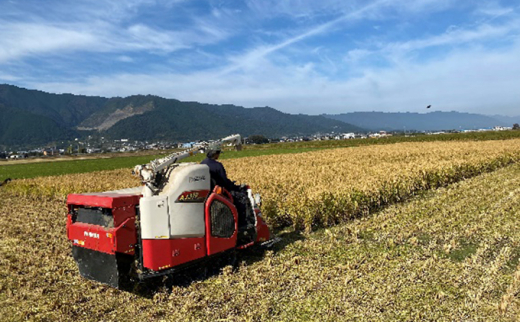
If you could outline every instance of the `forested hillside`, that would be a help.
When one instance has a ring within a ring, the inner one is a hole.
[[[173,140],[208,139],[225,136],[231,133],[239,133],[246,136],[254,134],[262,134],[270,138],[291,135],[308,135],[318,132],[358,132],[364,130],[342,122],[328,119],[321,116],[293,115],[284,113],[268,107],[248,109],[231,105],[217,105],[201,104],[197,102],[185,102],[169,99],[164,99],[155,97],[152,102],[155,108],[149,112],[122,120],[106,131],[107,135],[117,138],[133,138],[141,140],[148,138],[169,139]]]
[[[23,146],[29,143],[36,144],[45,144],[56,140],[63,139],[74,138],[78,133],[72,129],[61,126],[55,121],[49,117],[41,116],[24,111],[5,107],[0,104],[0,149],[2,144],[17,145]]]
[[[320,116],[294,115],[283,113],[272,108],[247,108],[231,105],[216,105],[193,102],[185,102],[148,95],[137,95],[124,98],[108,98],[67,94],[53,94],[35,90],[29,90],[5,84],[0,86],[0,146],[17,146],[39,145],[61,140],[67,140],[92,134],[98,134],[112,139],[127,138],[133,140],[164,140],[179,141],[216,138],[239,132],[244,136],[258,134],[270,137],[301,135],[309,135],[319,132],[356,132],[364,130],[346,123]]]

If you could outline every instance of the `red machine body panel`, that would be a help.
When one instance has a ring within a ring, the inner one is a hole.
[[[110,254],[115,254],[115,243],[113,233],[101,226],[83,223],[79,222],[73,223],[71,215],[68,215],[67,224],[68,226],[67,231],[68,239],[72,241],[73,244],[81,247],[98,251]]]
[[[197,237],[195,238],[163,239],[154,239],[142,240],[143,254],[143,264],[146,268],[158,271],[177,266],[206,256],[205,237]]]
[[[67,204],[82,205],[86,205],[94,207],[99,207],[110,208],[130,206],[139,204],[140,194],[125,194],[127,195],[112,193],[106,193],[102,193],[84,194],[69,194],[67,200]]]
[[[236,247],[237,243],[238,227],[238,214],[236,208],[230,200],[222,195],[212,193],[206,202],[205,209],[206,240],[207,252],[208,255],[211,255],[228,250]],[[232,236],[228,238],[215,237],[211,235],[211,217],[210,210],[211,204],[215,199],[223,203],[230,208],[233,215],[235,228]],[[223,193],[227,196],[232,199],[231,194],[222,188]],[[213,190],[216,191],[217,187]]]
[[[140,195],[126,195],[106,193],[99,193],[97,194],[70,194],[67,200],[69,212],[67,218],[67,234],[68,238],[75,245],[85,248],[98,251],[109,254],[114,254],[117,252],[125,254],[133,255],[135,252],[134,246],[137,242],[137,237],[135,225],[136,207],[139,203]],[[74,220],[73,213],[77,207],[101,208],[110,210],[113,218],[113,227],[108,227],[87,223],[77,222]]]

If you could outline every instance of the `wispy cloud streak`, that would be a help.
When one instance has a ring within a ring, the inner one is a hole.
[[[263,46],[256,48],[241,56],[232,58],[233,64],[221,72],[223,74],[231,73],[252,64],[270,54],[285,48],[291,45],[317,35],[325,33],[335,26],[345,21],[361,18],[362,15],[367,12],[388,3],[391,0],[378,0],[362,8],[343,15],[330,21],[317,26],[305,32],[274,45],[268,46]]]

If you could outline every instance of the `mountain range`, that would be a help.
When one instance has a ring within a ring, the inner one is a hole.
[[[363,132],[363,129],[347,123],[322,116],[296,115],[284,113],[269,107],[245,108],[233,105],[217,105],[194,102],[185,102],[148,95],[137,95],[124,98],[117,97],[111,98],[66,94],[53,94],[4,84],[0,86],[0,146],[20,145],[43,145],[53,141],[67,140],[96,133],[111,139],[184,141],[214,139],[237,133],[247,136],[257,134],[272,138],[285,136],[304,135],[320,132]]]
[[[306,136],[316,133],[328,133],[361,132],[385,130],[410,131],[460,130],[501,126],[509,126],[520,122],[520,117],[490,116],[455,112],[407,113],[359,112],[332,115],[322,115],[316,116],[284,113],[269,107],[246,108],[229,104],[225,105],[206,104],[197,102],[186,102],[149,95],[136,95],[123,98],[119,97],[110,98],[68,94],[55,94],[26,89],[6,84],[0,84],[0,147],[42,145],[58,141],[63,141],[94,134],[113,139],[185,141],[215,139],[234,133],[239,133],[245,136],[257,134],[272,138],[297,135]]]

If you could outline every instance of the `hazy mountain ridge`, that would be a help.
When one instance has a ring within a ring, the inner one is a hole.
[[[463,130],[487,128],[491,128],[495,126],[505,126],[512,127],[514,123],[520,123],[520,117],[494,116],[489,116],[471,113],[451,112],[446,112],[434,111],[436,112],[422,113],[398,112],[397,113],[381,112],[356,112],[333,115],[322,115],[328,118],[349,123],[360,127],[374,131],[384,130],[389,131],[429,131],[452,130]]]
[[[508,124],[512,122],[515,123],[519,123],[520,125],[520,115],[518,116],[512,116],[514,117],[499,115],[491,115],[490,117],[497,120]]]

